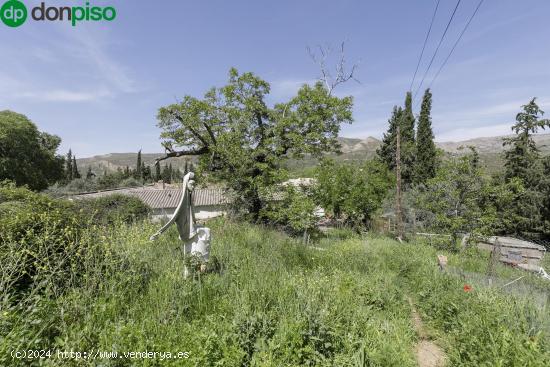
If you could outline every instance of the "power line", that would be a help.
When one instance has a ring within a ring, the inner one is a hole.
[[[410,91],[412,91],[412,88],[421,62],[430,33],[436,16],[440,1],[441,0],[437,0],[436,6],[430,23],[428,31],[425,38],[421,53],[420,54],[414,74],[409,90]]]
[[[432,57],[424,75],[419,86],[418,87],[413,96],[413,100],[415,98],[423,84],[424,81],[431,67],[434,60],[443,41],[452,21],[461,2],[461,0],[458,0],[456,5],[450,18],[447,24],[444,32]]]
[[[473,19],[477,13],[484,0],[480,0],[477,6],[472,15],[463,29],[457,40],[450,51],[448,55],[444,61],[434,77],[430,83],[429,88],[431,87],[437,78],[449,59],[453,53],[456,47],[465,33]]]

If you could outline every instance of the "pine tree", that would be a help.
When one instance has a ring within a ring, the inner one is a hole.
[[[545,200],[544,167],[540,154],[532,135],[537,133],[540,128],[550,127],[550,120],[541,118],[544,113],[536,103],[536,99],[534,98],[526,105],[522,106],[523,111],[517,114],[516,123],[512,128],[516,135],[504,140],[504,145],[511,147],[504,152],[505,170],[504,176],[507,183],[515,179],[520,179],[524,188],[523,196],[513,203],[513,228],[508,228],[509,232],[523,234],[543,231],[545,210],[544,209]]]
[[[142,179],[142,165],[141,148],[138,152],[137,159],[137,161],[135,173],[135,178],[138,179]]]
[[[65,166],[66,177],[67,181],[72,181],[73,177],[73,169],[72,165],[73,161],[72,156],[72,152],[70,148],[68,154],[67,152],[66,161],[66,168]]]
[[[417,132],[414,180],[416,184],[424,183],[429,179],[435,177],[437,165],[437,152],[434,140],[434,136],[431,124],[431,113],[432,95],[429,89],[427,89],[423,97],[419,119]]]
[[[72,175],[73,179],[77,179],[82,177],[81,176],[78,170],[76,159],[76,156],[73,156],[72,169]]]
[[[545,129],[546,127],[550,127],[550,120],[546,119],[540,119],[544,113],[536,103],[536,98],[534,98],[526,105],[522,106],[523,111],[517,114],[516,119],[516,123],[512,128],[516,135],[515,137],[505,139],[504,145],[512,147],[504,153],[505,163],[505,176],[508,180],[514,177],[520,178],[527,187],[535,187],[540,182],[540,178],[536,171],[540,171],[540,153],[532,137],[532,135],[538,132],[539,128]]]

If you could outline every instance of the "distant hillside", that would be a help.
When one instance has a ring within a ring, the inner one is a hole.
[[[137,160],[137,152],[135,153],[112,153],[85,158],[81,158],[77,159],[77,163],[80,173],[84,174],[91,165],[93,173],[101,174],[106,170],[109,172],[116,171],[118,168],[123,169],[127,166],[132,169],[136,168]],[[165,164],[172,164],[173,168],[179,168],[183,170],[186,161],[195,161],[195,158],[189,157],[177,157],[161,162],[161,166]],[[153,166],[156,158],[163,156],[163,153],[142,153],[142,160],[145,165]]]
[[[455,142],[446,142],[436,143],[438,147],[448,153],[456,154],[461,152],[460,147],[474,146],[479,152],[482,160],[490,171],[496,170],[501,164],[501,154],[504,150],[503,141],[504,135],[495,137],[484,137]],[[95,173],[101,173],[105,170],[114,171],[119,168],[123,169],[127,166],[135,168],[138,153],[110,153],[93,157],[76,159],[80,170],[83,174],[90,165]],[[360,160],[372,158],[382,141],[372,137],[363,139],[339,137],[342,154],[334,157],[338,160]],[[315,165],[318,161],[309,157],[302,160],[289,162],[289,167],[294,171],[302,172]],[[544,155],[550,154],[550,134],[540,134],[535,136],[535,140],[539,148]],[[183,169],[186,160],[195,160],[190,157],[179,157],[164,161],[160,164],[167,164],[171,163],[173,167]],[[163,153],[144,153],[141,158],[146,165],[153,165],[156,158],[161,157]]]

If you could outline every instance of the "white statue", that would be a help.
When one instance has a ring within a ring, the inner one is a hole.
[[[206,271],[206,263],[209,259],[210,245],[210,229],[196,224],[193,207],[192,198],[192,193],[194,186],[194,172],[189,172],[184,176],[183,181],[182,196],[176,209],[170,220],[156,233],[149,238],[153,241],[170,227],[175,221],[179,233],[179,237],[183,244],[183,249],[184,257],[191,255],[198,256],[202,262],[200,271]],[[187,278],[189,274],[188,266],[186,264],[183,277]]]

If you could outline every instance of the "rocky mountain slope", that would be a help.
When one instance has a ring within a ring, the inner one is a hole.
[[[437,146],[446,152],[456,154],[461,152],[460,147],[474,146],[479,152],[482,159],[489,168],[495,168],[499,166],[501,161],[500,154],[504,151],[503,142],[504,135],[495,137],[483,137],[455,142],[438,142]],[[105,170],[110,171],[116,171],[118,168],[123,169],[127,166],[131,168],[135,167],[137,155],[137,153],[108,153],[110,154],[99,155],[87,158],[81,158],[77,160],[79,169],[83,174],[90,165],[95,173],[101,173]],[[376,152],[381,143],[379,139],[369,137],[365,139],[349,138],[342,137],[338,139],[340,140],[342,154],[337,158],[340,160],[353,160],[371,158]],[[550,154],[550,134],[540,134],[535,136],[535,140],[539,148],[543,154]],[[183,168],[186,160],[193,159],[189,157],[181,157],[164,161],[160,164],[167,164],[171,163],[174,168]],[[153,165],[156,159],[164,154],[161,153],[142,153],[142,161],[147,165]],[[304,168],[314,165],[316,161],[312,159],[306,159],[300,162],[294,162],[290,166]]]

